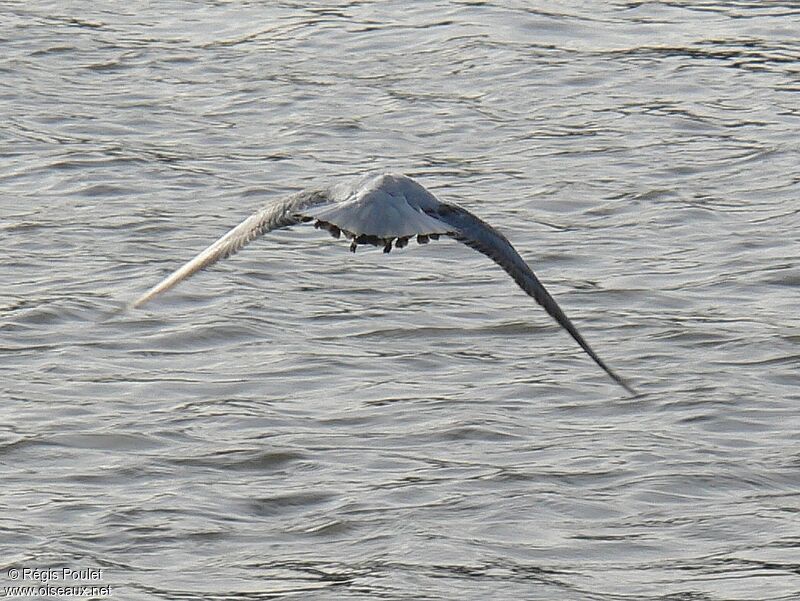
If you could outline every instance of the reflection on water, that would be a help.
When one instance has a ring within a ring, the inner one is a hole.
[[[75,3],[9,6],[2,23],[0,210],[2,393],[6,415],[2,433],[4,588],[11,568],[99,568],[116,598],[349,598],[704,599],[795,599],[798,595],[797,359],[798,209],[797,9],[790,3],[598,3],[554,7],[551,3],[333,4],[324,7],[225,3],[192,8],[162,2],[130,4],[112,12]],[[275,232],[143,312],[114,312],[270,198],[376,168],[407,172],[444,199],[466,206],[506,233],[600,354],[646,394],[627,399],[501,270],[451,240],[394,253],[350,252],[313,228]]]

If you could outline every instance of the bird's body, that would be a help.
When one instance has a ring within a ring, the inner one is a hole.
[[[303,191],[269,204],[234,228],[209,247],[134,301],[132,307],[139,307],[200,270],[236,252],[255,238],[275,229],[313,221],[316,227],[327,229],[336,239],[343,235],[351,241],[350,248],[354,253],[358,245],[367,244],[383,247],[385,253],[395,248],[403,248],[415,235],[420,244],[443,235],[449,236],[486,255],[506,271],[523,290],[537,301],[576,341],[609,376],[631,393],[631,387],[605,364],[591,348],[507,239],[498,231],[465,209],[453,204],[441,202],[420,184],[405,175],[381,174],[365,177],[351,183],[336,185],[326,189]]]

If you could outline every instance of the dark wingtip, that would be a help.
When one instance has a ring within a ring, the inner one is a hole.
[[[629,393],[633,397],[637,397],[641,394],[635,389],[626,381],[622,378],[616,374],[612,372],[608,372],[612,379]]]
[[[629,383],[610,368],[594,351],[578,332],[570,321],[562,314],[560,315],[564,317],[564,322],[557,318],[556,319],[570,334],[594,361],[597,365],[605,371],[608,376],[629,393],[633,398],[640,395]]]

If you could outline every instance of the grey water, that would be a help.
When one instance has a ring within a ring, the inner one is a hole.
[[[696,1],[205,2],[0,2],[0,590],[42,583],[30,570],[101,570],[76,582],[103,586],[84,599],[517,599],[619,601],[795,600],[800,592],[800,3]],[[387,254],[368,247],[349,253],[346,243],[306,226],[272,233],[139,311],[123,311],[127,303],[265,203],[300,189],[375,170],[406,172],[446,201],[463,205],[505,233],[603,359],[641,392],[633,398],[608,378],[552,320],[491,261],[449,238]],[[49,584],[70,585],[77,581],[58,571]]]

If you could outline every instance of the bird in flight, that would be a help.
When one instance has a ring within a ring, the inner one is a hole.
[[[594,361],[616,382],[632,394],[636,392],[597,355],[504,235],[462,207],[440,201],[419,183],[404,175],[385,173],[363,177],[353,182],[335,185],[325,189],[303,191],[271,203],[252,215],[134,301],[132,307],[140,307],[197,272],[237,252],[252,240],[273,230],[307,222],[314,222],[315,227],[329,231],[335,238],[344,237],[350,241],[350,250],[354,253],[359,245],[381,246],[385,253],[405,247],[413,237],[422,245],[445,235],[465,244],[490,258],[507,272],[523,291],[535,299],[555,321],[559,323]]]

